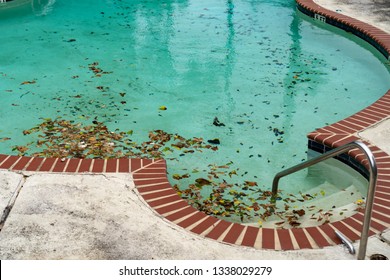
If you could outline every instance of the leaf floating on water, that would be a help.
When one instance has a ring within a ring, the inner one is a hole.
[[[305,215],[305,210],[301,209],[299,210],[293,210],[294,215],[295,214],[298,214],[300,217],[304,215]]]
[[[16,146],[11,150],[16,150],[18,151],[20,155],[25,155],[25,154],[29,149],[28,147],[24,146]]]
[[[257,182],[249,181],[245,181],[245,185],[250,186],[258,186]]]
[[[213,139],[206,141],[211,144],[219,145],[220,144],[220,140],[217,138]]]
[[[234,205],[237,206],[241,204],[241,201],[237,200],[234,200]]]
[[[181,142],[177,142],[170,145],[174,147],[176,148],[179,149],[185,148],[187,145],[185,143]]]
[[[232,175],[238,175],[236,170],[233,170],[228,173],[228,174],[231,179]]]
[[[104,74],[109,74],[113,72],[104,71],[100,68],[98,67],[99,63],[100,62],[92,62],[94,63],[88,65],[90,71],[91,70],[95,75],[95,77],[101,77],[103,73]]]
[[[200,186],[211,185],[211,181],[208,180],[203,178],[199,178],[194,181]]]
[[[159,110],[167,110],[167,107],[165,106],[161,106],[160,105]]]
[[[220,122],[216,116],[213,121],[213,125],[218,126],[218,127],[221,126],[225,126],[225,124]]]
[[[34,80],[30,81],[25,81],[21,83],[21,85],[34,84],[37,82]]]
[[[2,137],[4,138],[0,138],[0,142],[3,142],[11,140],[11,138],[7,137]]]
[[[109,89],[109,87],[99,86],[96,87],[96,88],[101,91],[103,92],[107,92]]]
[[[252,207],[254,211],[259,211],[260,209],[260,207],[258,203],[256,202],[254,203],[253,203]]]
[[[180,180],[184,178],[188,178],[191,176],[188,174],[181,175],[177,174],[173,174],[172,177],[172,178],[176,180]]]

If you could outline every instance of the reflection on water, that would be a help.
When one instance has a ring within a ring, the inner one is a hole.
[[[56,2],[56,0],[33,0],[32,3],[32,9],[34,13],[34,14],[42,16],[44,16],[51,12],[53,9]]]
[[[53,10],[56,0],[14,0],[1,3],[0,1],[0,19],[4,19],[10,17],[15,17],[24,15],[33,14],[37,16],[44,16],[48,14]]]

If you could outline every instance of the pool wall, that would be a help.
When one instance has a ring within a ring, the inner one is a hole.
[[[364,215],[362,211],[344,220],[315,227],[283,229],[260,228],[223,221],[199,211],[191,206],[174,191],[167,178],[166,171],[166,162],[162,159],[82,159],[39,158],[12,156],[0,154],[0,168],[13,171],[36,172],[56,172],[72,174],[89,173],[131,173],[138,191],[143,200],[161,217],[195,234],[229,244],[253,247],[258,249],[289,250],[317,248],[334,245],[341,243],[334,233],[335,229],[339,230],[350,239],[355,241],[360,239]],[[359,140],[358,132],[370,127],[390,117],[390,89],[378,101],[359,112],[339,122],[316,130],[308,134],[309,148],[321,152],[334,148],[355,140]],[[389,57],[390,49],[390,35],[372,26],[357,20],[322,8],[311,0],[297,0],[297,6],[300,11],[312,17],[348,31],[372,44],[384,55]],[[375,196],[370,235],[379,233],[390,227],[390,156],[379,148],[369,143],[365,142],[373,152],[378,165],[378,179]],[[367,161],[362,153],[357,150],[352,150],[343,160],[365,172]]]

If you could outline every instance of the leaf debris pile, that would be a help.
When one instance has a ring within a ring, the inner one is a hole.
[[[314,206],[303,206],[303,203],[326,195],[324,190],[314,194],[303,193],[295,194],[283,194],[279,192],[276,203],[271,202],[272,192],[258,186],[258,182],[236,179],[244,176],[239,169],[233,169],[233,162],[231,161],[223,165],[209,164],[208,169],[201,171],[194,169],[183,174],[172,174],[171,178],[176,182],[173,187],[182,198],[187,200],[191,205],[207,214],[236,222],[249,223],[256,221],[260,227],[266,221],[270,219],[275,220],[274,226],[280,228],[301,226],[301,218],[308,215],[319,224],[328,223],[333,215],[332,210],[325,211]],[[85,125],[60,118],[52,119],[43,119],[42,123],[30,129],[22,131],[24,135],[37,134],[37,140],[24,146],[14,146],[13,150],[18,151],[19,155],[26,155],[32,150],[31,156],[40,157],[73,158],[121,158],[125,157],[164,158],[169,154],[178,153],[182,155],[189,153],[201,152],[206,149],[217,152],[218,146],[207,143],[201,138],[197,137],[189,138],[159,130],[150,131],[148,135],[149,140],[138,144],[130,138],[133,134],[132,129],[126,132],[116,131],[110,131],[105,124],[94,119],[91,124]],[[362,200],[358,200],[356,204],[358,208],[363,206]],[[275,129],[275,134],[283,134]],[[178,160],[176,156],[170,159]],[[0,139],[4,141],[9,139]]]
[[[24,135],[37,134],[38,141],[22,146],[14,146],[12,151],[18,151],[19,155],[29,155],[39,157],[74,158],[115,158],[132,157],[155,158],[162,158],[168,153],[172,153],[178,150],[182,153],[192,153],[206,149],[216,151],[219,147],[204,143],[203,139],[195,137],[188,139],[177,134],[168,133],[162,130],[156,130],[148,133],[149,140],[141,143],[134,142],[130,137],[133,133],[132,129],[126,132],[114,131],[110,131],[104,123],[100,122],[95,119],[90,125],[85,125],[60,118],[52,119],[48,118],[38,125],[30,129],[22,131]],[[30,150],[37,150],[41,151],[29,153]]]

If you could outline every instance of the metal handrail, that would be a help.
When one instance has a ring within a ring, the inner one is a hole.
[[[275,203],[277,195],[278,189],[279,180],[283,177],[309,167],[325,160],[331,158],[349,151],[355,148],[359,148],[365,155],[368,161],[369,165],[369,184],[366,202],[362,232],[360,242],[359,250],[357,259],[362,260],[365,258],[369,231],[372,213],[375,189],[376,185],[377,177],[377,167],[375,159],[371,151],[363,142],[359,141],[355,141],[344,145],[327,152],[317,157],[284,170],[276,174],[273,181],[272,190],[272,202]]]

